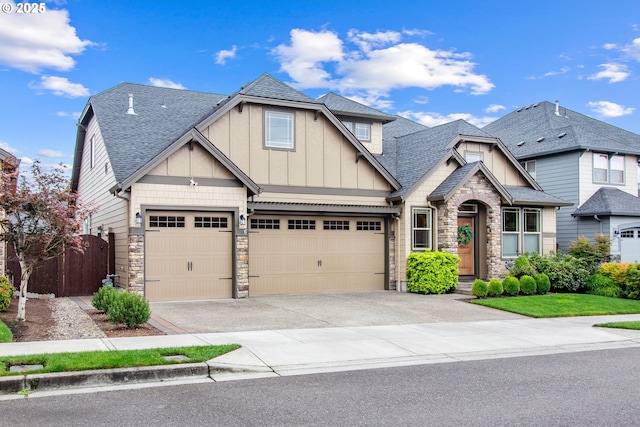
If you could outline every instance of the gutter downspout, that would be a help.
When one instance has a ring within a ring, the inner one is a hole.
[[[600,234],[603,234],[603,229],[602,220],[597,216],[599,215],[594,215],[594,219],[599,222],[600,228]]]

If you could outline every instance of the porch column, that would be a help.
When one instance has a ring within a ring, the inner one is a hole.
[[[234,295],[237,298],[249,298],[249,255],[248,248],[249,242],[248,235],[237,234],[235,238],[236,264],[236,272],[235,285],[236,287]]]

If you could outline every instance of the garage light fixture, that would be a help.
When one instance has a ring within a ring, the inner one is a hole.
[[[246,218],[245,216],[241,214],[239,218],[240,222],[241,227],[246,225]]]
[[[142,223],[142,217],[139,211],[138,213],[137,211],[136,216],[136,223],[137,225],[141,225]]]

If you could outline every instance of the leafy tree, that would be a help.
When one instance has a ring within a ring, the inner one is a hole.
[[[17,185],[15,173],[8,170],[0,172],[1,191],[0,196],[0,209],[5,215],[1,221],[0,238],[13,246],[21,268],[17,320],[22,321],[26,320],[26,298],[29,279],[35,267],[44,260],[54,258],[64,253],[67,248],[82,250],[79,234],[82,222],[90,211],[80,204],[76,193],[70,191],[69,181],[62,165],[48,171],[44,171],[39,161],[35,161],[31,167],[29,177],[22,175]]]

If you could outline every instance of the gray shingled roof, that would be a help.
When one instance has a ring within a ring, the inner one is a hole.
[[[282,82],[265,73],[252,82],[242,87],[238,93],[243,95],[282,100],[310,103],[320,103],[320,102]]]
[[[394,159],[383,156],[378,157],[387,170],[395,170],[395,177],[401,183],[402,188],[392,194],[391,197],[403,196],[412,190],[415,184],[439,162],[450,155],[451,149],[446,146],[460,135],[487,137],[492,136],[463,120],[457,120],[452,122],[407,135],[396,139],[396,154]],[[395,164],[386,164],[391,161],[395,161]]]
[[[473,163],[468,163],[458,168],[449,175],[428,197],[429,200],[443,200],[447,198],[468,179],[468,175],[478,171],[479,169],[480,162],[471,162]]]
[[[524,159],[568,151],[589,149],[599,151],[635,154],[640,155],[640,136],[560,106],[558,115],[556,115],[556,104],[545,101],[521,108],[483,127],[485,131],[499,138],[518,159]]]
[[[223,95],[124,83],[89,98],[89,103],[94,112],[102,134],[107,152],[117,181],[122,182],[197,123],[214,110],[219,102],[228,96]],[[133,95],[133,105],[136,115],[127,114],[129,93]]]
[[[566,201],[549,194],[529,187],[511,186],[505,186],[505,190],[510,194],[515,204],[526,204],[550,206],[570,206],[574,204]]]
[[[576,216],[591,216],[595,215],[610,216],[616,215],[625,216],[640,216],[640,198],[616,188],[602,187],[595,193],[581,206],[571,215]]]
[[[386,114],[380,111],[349,99],[340,95],[330,92],[320,97],[316,100],[323,103],[336,115],[371,118],[381,120],[384,122],[395,120],[396,116]]]
[[[395,120],[391,122],[385,123],[382,128],[383,130],[383,140],[392,140],[398,137],[405,136],[417,132],[429,129],[429,127],[405,118],[400,116],[395,116]]]

